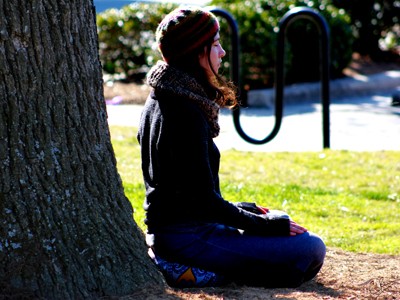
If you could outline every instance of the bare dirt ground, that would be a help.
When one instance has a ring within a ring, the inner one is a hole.
[[[107,102],[109,101],[113,101],[120,102],[124,104],[144,104],[145,101],[149,93],[150,89],[147,85],[143,84],[131,83],[126,83],[118,81],[113,82],[106,82],[103,87],[104,87],[104,96]]]
[[[186,289],[180,290],[168,288],[164,290],[160,290],[152,288],[146,289],[128,297],[125,299],[179,299],[207,300],[228,299],[278,299],[291,300],[344,299],[348,300],[359,299],[389,300],[400,299],[400,255],[395,256],[346,252],[338,249],[328,248],[327,256],[323,268],[315,279],[295,289],[269,289],[229,285],[224,287],[196,289]],[[105,98],[110,99],[121,95],[123,103],[143,104],[149,91],[147,86],[135,84],[126,84],[117,82],[112,85],[105,84]],[[399,63],[376,63],[366,58],[354,55],[352,63],[344,70],[344,74],[351,77],[358,74],[369,75],[391,70],[400,70]]]

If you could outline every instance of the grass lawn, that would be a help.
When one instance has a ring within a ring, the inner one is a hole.
[[[224,198],[232,202],[241,201],[255,202],[263,206],[288,212],[295,221],[321,236],[329,247],[337,247],[347,251],[395,254],[400,254],[400,151],[366,152],[332,151],[291,153],[287,152],[273,153],[255,153],[230,150],[222,152],[220,176],[222,194]],[[144,212],[142,206],[145,192],[141,172],[140,150],[136,138],[136,128],[110,126],[112,141],[118,164],[118,169],[123,181],[126,195],[130,200],[135,210],[134,217],[139,226],[144,230]]]

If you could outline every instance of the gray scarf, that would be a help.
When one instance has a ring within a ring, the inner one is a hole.
[[[190,75],[173,67],[162,61],[158,61],[156,65],[150,70],[147,76],[147,83],[156,90],[160,90],[180,97],[184,97],[188,99],[199,106],[199,107],[204,113],[207,119],[211,129],[211,133],[213,138],[218,136],[220,129],[218,122],[219,111],[220,107],[215,101],[209,99],[202,86]]]

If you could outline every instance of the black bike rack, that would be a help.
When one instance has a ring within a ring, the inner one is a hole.
[[[247,135],[244,131],[240,123],[240,106],[232,111],[233,119],[236,131],[246,141],[253,144],[264,144],[272,140],[278,134],[282,122],[283,112],[284,84],[284,69],[285,37],[286,31],[290,24],[299,19],[304,19],[311,20],[317,27],[319,33],[320,49],[320,54],[321,92],[323,111],[323,148],[330,148],[330,113],[329,109],[330,103],[329,80],[329,67],[330,63],[329,54],[329,27],[325,19],[316,11],[307,7],[295,7],[287,12],[283,17],[279,23],[279,27],[277,49],[277,57],[275,75],[275,124],[270,134],[262,140],[255,139]],[[224,18],[228,23],[231,33],[231,80],[240,87],[239,68],[239,32],[237,24],[232,15],[225,10],[218,8],[212,7],[208,9],[216,15]]]

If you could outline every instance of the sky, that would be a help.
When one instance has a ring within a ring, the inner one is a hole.
[[[137,1],[131,0],[94,0],[94,4],[96,8],[96,12],[99,13],[109,8],[120,8],[131,3],[135,2]],[[172,2],[186,4],[192,4],[201,6],[205,5],[211,1],[203,0],[185,0],[177,1],[171,0],[167,1],[163,0],[159,1],[152,0],[149,0],[141,2]]]

